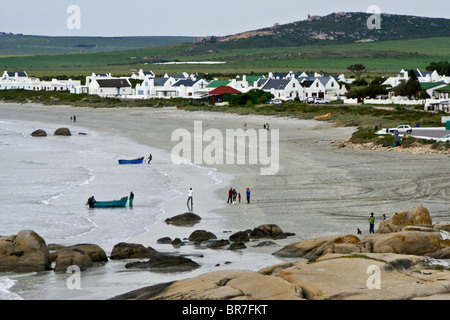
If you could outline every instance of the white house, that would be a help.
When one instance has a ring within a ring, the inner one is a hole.
[[[133,95],[133,90],[131,84],[128,79],[118,78],[106,78],[108,79],[95,78],[88,84],[89,90],[89,94],[97,95],[101,97],[116,97],[129,95]]]
[[[67,80],[63,80],[53,79],[50,81],[42,81],[38,78],[30,77],[24,72],[11,72],[5,71],[0,79],[0,90],[18,89],[40,91],[42,90],[47,91],[59,91],[70,90],[76,86],[80,86],[80,81],[71,79]]]
[[[230,86],[244,93],[249,91],[253,89],[257,89],[261,86],[258,84],[260,80],[265,80],[267,79],[263,76],[256,76],[252,75],[248,76],[243,74],[242,78],[239,76],[236,77],[235,81],[232,81],[232,83],[230,83]]]
[[[317,83],[318,82],[322,83],[323,86],[325,91],[325,98],[329,99],[335,97],[339,96],[341,92],[341,88],[339,84],[334,77],[330,76],[324,76],[316,79],[315,83],[314,81],[311,87],[314,88]]]
[[[443,80],[441,76],[438,74],[436,70],[434,71],[425,71],[417,69],[415,69],[414,72],[419,82],[436,82],[441,81]]]
[[[135,97],[145,99],[152,98],[167,98],[176,97],[177,89],[173,85],[177,80],[171,77],[149,77],[147,76],[141,84],[136,84],[135,91]]]
[[[143,71],[143,69],[140,69],[137,75],[133,72],[131,77],[129,78],[133,79],[144,80],[147,78],[155,77],[155,74],[151,71]]]
[[[31,78],[24,72],[11,72],[5,71],[0,79],[0,90],[18,89],[31,90],[41,90],[40,81],[38,78]]]
[[[208,84],[207,80],[202,79],[198,80],[186,79],[181,79],[172,84],[172,87],[176,89],[176,93],[175,96],[177,97],[188,98],[194,98],[199,97],[203,94],[205,93],[205,89]]]
[[[425,71],[417,69],[416,70],[415,68],[414,73],[418,79],[419,82],[436,82],[443,81],[445,77],[441,77],[437,72],[438,71]],[[408,81],[410,77],[409,73],[410,72],[403,69],[402,69],[396,77],[390,77],[381,85],[386,85],[388,86],[395,87],[403,82]]]
[[[299,79],[300,83],[304,90],[304,99],[306,99],[312,97],[325,99],[326,97],[326,87],[323,82],[327,83],[326,81],[322,81],[318,80],[321,78],[310,77],[306,77],[308,78],[303,78]]]
[[[298,80],[294,78],[284,79],[272,78],[268,78],[260,88],[262,90],[273,94],[276,99],[285,100],[289,100],[293,99],[298,98],[303,101],[304,95],[303,89]]]

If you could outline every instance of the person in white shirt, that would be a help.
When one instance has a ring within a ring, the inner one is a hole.
[[[188,192],[188,197],[187,204],[189,207],[189,201],[191,204],[191,208],[193,205],[193,191],[191,187]]]

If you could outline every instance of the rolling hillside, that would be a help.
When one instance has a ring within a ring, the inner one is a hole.
[[[222,37],[209,37],[197,39],[195,43],[201,46],[216,46],[220,48],[255,48],[315,45],[343,44],[350,43],[383,41],[402,40],[437,37],[448,37],[450,28],[450,19],[420,17],[400,15],[382,14],[381,29],[369,29],[366,22],[373,15],[359,12],[354,13],[346,12],[329,14],[323,17],[317,16],[310,17],[306,20],[280,25],[275,25],[271,27]]]
[[[191,43],[196,38],[192,37],[149,36],[147,37],[54,37],[23,35],[19,35],[0,33],[0,56],[13,55],[61,54],[74,53],[106,52],[160,47],[183,43]]]
[[[131,38],[111,38],[109,44],[115,39],[117,44],[128,49],[118,50],[119,46],[114,46],[102,52],[101,48],[108,48],[107,43],[90,48],[86,47],[90,43],[79,38],[73,39],[63,39],[67,46],[74,47],[84,53],[44,54],[25,56],[0,56],[0,70],[19,71],[25,70],[31,75],[38,76],[83,75],[110,72],[116,75],[128,75],[140,69],[151,70],[157,74],[185,72],[219,74],[230,74],[305,71],[328,73],[346,73],[349,65],[359,63],[364,64],[372,75],[393,75],[403,68],[408,69],[418,68],[423,69],[433,61],[447,60],[450,55],[450,20],[396,15],[382,15],[381,30],[371,30],[367,28],[367,20],[370,15],[363,13],[337,13],[322,17],[311,17],[307,20],[223,37],[210,37],[197,39],[186,37],[171,40],[180,42],[171,45],[151,43],[158,47],[151,47],[139,36],[140,43],[133,43]],[[174,65],[160,65],[155,62],[223,61],[227,64],[213,65],[180,64]],[[33,42],[24,38],[27,47],[32,48]],[[0,52],[4,49],[0,34]],[[36,47],[42,50],[42,41]]]

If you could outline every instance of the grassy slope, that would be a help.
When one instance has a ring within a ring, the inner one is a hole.
[[[449,59],[450,53],[450,37],[446,38],[437,38],[350,44],[346,45],[310,46],[280,48],[216,50],[212,52],[201,52],[195,46],[188,44],[182,44],[150,49],[138,49],[122,51],[78,54],[45,55],[12,57],[0,57],[0,69],[12,71],[19,70],[25,70],[34,76],[57,75],[85,75],[95,72],[111,72],[116,75],[129,75],[133,71],[140,69],[151,70],[158,74],[171,73],[178,73],[183,71],[217,73],[238,74],[254,72],[259,73],[290,71],[319,71],[333,73],[347,72],[346,67],[352,64],[359,63],[366,65],[371,72],[384,75],[396,73],[401,69],[424,68],[432,61]],[[227,61],[226,65],[154,65],[150,62],[161,61],[175,61],[202,61],[206,60]]]
[[[117,51],[142,48],[153,48],[181,43],[190,43],[196,38],[192,37],[146,36],[138,37],[55,37],[24,35],[8,35],[0,35],[0,56],[17,55],[55,54],[79,53],[102,52]]]

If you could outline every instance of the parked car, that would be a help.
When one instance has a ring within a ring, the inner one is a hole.
[[[273,99],[269,101],[269,104],[282,104],[282,101],[278,99]]]
[[[438,142],[449,142],[450,140],[450,134],[448,134],[444,135],[442,138],[437,139]]]
[[[329,101],[321,98],[316,98],[314,103],[317,104],[326,104],[330,103]]]
[[[396,128],[390,129],[389,131],[393,133],[393,132],[398,131],[400,133],[408,133],[408,134],[412,132],[412,128],[408,125],[401,125]]]
[[[310,104],[315,102],[315,97],[309,97],[306,99],[306,103]]]

